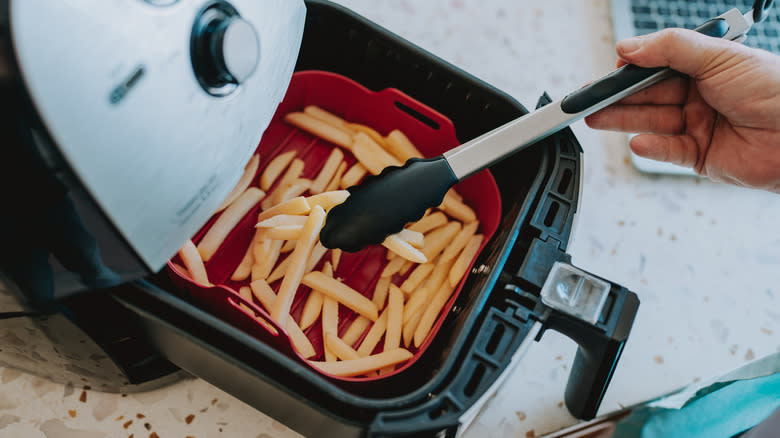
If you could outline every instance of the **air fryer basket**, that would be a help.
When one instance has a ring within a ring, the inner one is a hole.
[[[542,304],[538,294],[554,262],[571,260],[565,252],[576,211],[581,177],[581,148],[568,128],[490,168],[501,192],[503,211],[498,230],[480,255],[462,291],[432,344],[414,365],[401,374],[367,384],[333,383],[238,329],[189,303],[187,295],[177,295],[164,274],[133,284],[115,294],[116,299],[135,312],[149,342],[170,361],[212,383],[307,436],[329,437],[368,436],[455,436],[463,416],[508,369],[517,350],[535,334],[537,341],[545,328],[555,328],[573,337],[581,346],[573,366],[565,399],[570,412],[583,419],[594,416],[632,324],[638,303],[634,294],[612,283],[607,302],[597,324],[587,324]],[[307,1],[307,23],[296,70],[325,70],[344,75],[371,89],[397,88],[448,117],[455,125],[458,138],[464,142],[528,112],[512,98],[345,9],[322,0]]]

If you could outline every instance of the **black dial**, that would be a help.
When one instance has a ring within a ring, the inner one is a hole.
[[[191,38],[191,56],[194,72],[203,89],[214,96],[223,96],[229,94],[254,73],[260,58],[260,45],[257,33],[250,23],[242,19],[234,7],[226,2],[220,1],[211,4],[201,11],[194,23]]]

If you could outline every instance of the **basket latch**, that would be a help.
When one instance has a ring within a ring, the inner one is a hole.
[[[537,317],[543,324],[544,329],[552,329],[569,337],[579,345],[572,366],[564,397],[567,407],[574,416],[581,419],[590,419],[595,416],[605,393],[630,332],[639,304],[638,296],[624,287],[603,279],[565,262],[554,263],[540,293],[541,311]]]
[[[547,306],[593,324],[597,323],[607,299],[610,289],[610,284],[567,263],[555,262],[541,290],[541,300]]]

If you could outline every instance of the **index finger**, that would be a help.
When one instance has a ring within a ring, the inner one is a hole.
[[[645,104],[674,105],[681,104],[686,101],[688,94],[690,79],[686,77],[677,75],[667,79],[637,92],[619,101],[618,104]]]

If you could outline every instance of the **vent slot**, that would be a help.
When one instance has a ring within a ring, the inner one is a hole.
[[[495,353],[505,331],[505,327],[502,325],[496,325],[495,329],[494,329],[490,339],[487,344],[485,348],[486,353],[492,355]]]
[[[552,202],[546,216],[545,217],[544,222],[545,226],[549,227],[552,226],[558,213],[560,209],[560,205],[556,202]]]
[[[569,184],[571,183],[573,175],[573,171],[570,169],[565,169],[561,178],[559,184],[557,188],[557,192],[562,195],[566,195],[568,191]]]
[[[440,125],[435,121],[416,110],[401,102],[395,101],[394,103],[396,107],[418,120],[422,123],[431,128],[435,130],[440,130]]]
[[[466,397],[471,397],[475,393],[485,374],[485,367],[482,363],[478,363],[470,379],[465,387],[463,392]]]

